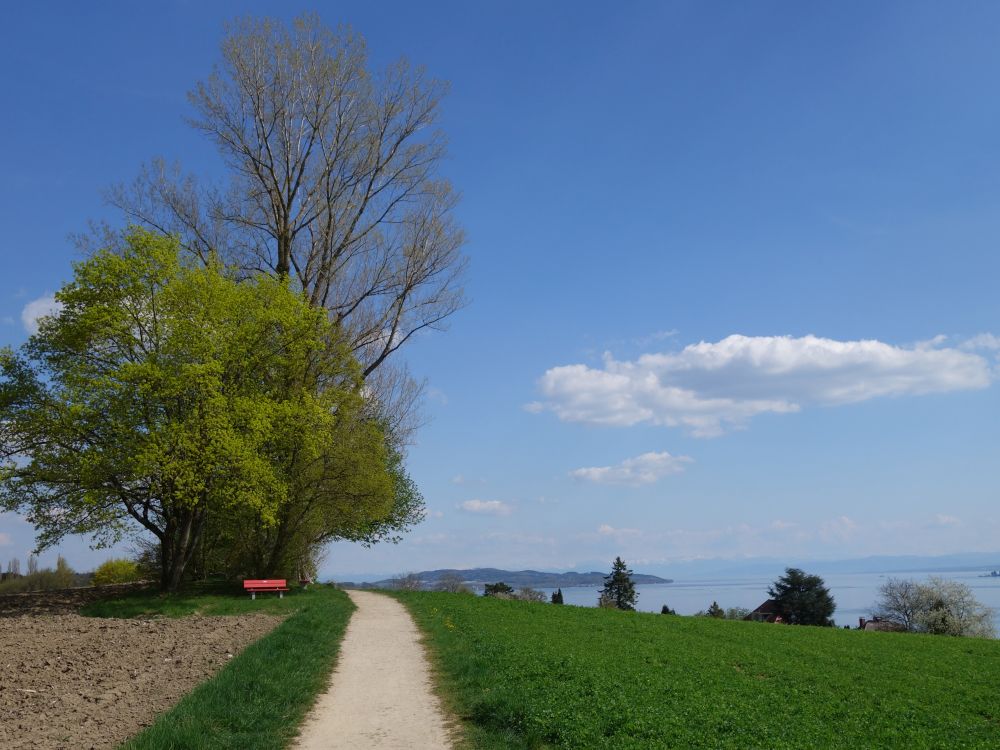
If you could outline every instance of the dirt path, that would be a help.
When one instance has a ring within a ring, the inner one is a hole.
[[[351,590],[349,595],[358,608],[349,623],[341,648],[338,664],[327,692],[320,697],[306,721],[296,747],[302,750],[368,749],[391,750],[449,750],[451,746],[443,714],[431,687],[430,670],[419,639],[419,632],[402,604],[387,595]]]

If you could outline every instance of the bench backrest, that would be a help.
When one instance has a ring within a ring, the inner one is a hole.
[[[243,584],[244,590],[261,589],[286,588],[286,579],[261,579],[259,580],[244,580]]]

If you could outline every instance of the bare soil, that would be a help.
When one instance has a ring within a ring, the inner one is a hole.
[[[132,620],[87,618],[74,614],[59,613],[80,605],[78,601],[54,602],[40,598],[19,600],[21,610],[32,614],[15,614],[8,600],[0,603],[4,612],[0,619],[0,747],[6,750],[111,749],[153,722],[156,716],[174,705],[185,693],[215,673],[240,650],[272,630],[282,618],[259,614],[243,616],[136,619]]]

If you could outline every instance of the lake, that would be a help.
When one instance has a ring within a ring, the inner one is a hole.
[[[978,601],[994,609],[994,620],[1000,632],[1000,577],[981,577],[985,571],[981,569],[972,571],[835,574],[822,576],[836,603],[834,618],[838,626],[857,626],[859,617],[869,617],[872,605],[878,597],[878,589],[889,578],[924,580],[931,575],[962,582],[971,588]],[[775,579],[763,577],[717,579],[681,579],[669,584],[657,584],[635,585],[638,595],[637,610],[659,613],[665,603],[679,614],[688,615],[707,609],[714,600],[723,608],[742,607],[753,610],[768,598],[767,589]],[[562,589],[565,603],[580,606],[596,606],[599,587],[572,587]],[[550,596],[554,589],[540,589]]]

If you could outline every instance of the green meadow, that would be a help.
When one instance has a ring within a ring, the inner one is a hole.
[[[462,719],[470,746],[477,748],[1000,748],[1000,641],[775,625],[508,601],[445,593],[397,592],[426,635],[446,703]]]

